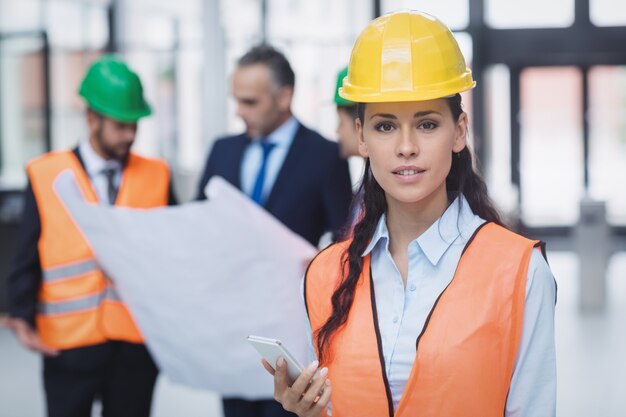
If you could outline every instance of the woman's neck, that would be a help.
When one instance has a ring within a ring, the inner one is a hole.
[[[389,234],[389,250],[396,266],[401,275],[404,286],[406,287],[408,272],[408,245],[428,229],[444,212],[449,205],[445,185],[443,187],[426,198],[418,202],[409,204],[400,202],[396,200],[387,199],[387,204],[386,221]]]
[[[405,251],[410,243],[424,233],[445,211],[450,203],[444,186],[442,190],[437,192],[433,195],[416,203],[408,204],[395,201],[388,201],[388,206],[386,216],[386,221],[390,239],[390,251],[398,250]]]

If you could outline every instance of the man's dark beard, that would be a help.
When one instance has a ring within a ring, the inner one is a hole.
[[[104,142],[102,131],[103,129],[103,121],[101,121],[95,134],[95,139],[99,146],[101,151],[106,155],[106,159],[113,159],[117,160],[123,164],[126,160],[128,156],[128,151],[123,154],[125,155],[118,155],[113,148],[107,146]]]

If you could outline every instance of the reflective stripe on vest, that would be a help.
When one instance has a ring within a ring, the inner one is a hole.
[[[71,170],[76,178],[79,189],[87,202],[97,204],[98,197],[87,175],[74,153],[69,150],[49,153],[28,163],[27,170],[41,220],[41,233],[38,245],[42,273],[37,320],[37,328],[43,343],[51,347],[65,349],[91,345],[110,340],[122,340],[137,343],[142,342],[142,338],[131,316],[98,266],[91,248],[54,189],[54,180],[64,170]],[[170,178],[167,165],[161,161],[144,158],[131,153],[123,169],[116,205],[135,208],[153,208],[167,205]]]
[[[503,415],[522,329],[527,269],[535,243],[489,222],[479,229],[467,244],[451,282],[436,301],[416,342],[416,357],[398,407],[394,412],[385,366],[368,255],[364,260],[363,271],[356,286],[353,303],[346,322],[333,336],[326,364],[333,388],[331,396],[333,417],[357,416],[370,417],[390,416],[403,417],[449,416],[492,417]],[[350,242],[341,242],[326,249],[315,258],[305,276],[305,301],[314,336],[330,315],[332,308],[330,300],[341,279],[341,265]]]
[[[38,306],[38,311],[40,314],[49,315],[72,313],[96,308],[100,306],[103,300],[122,302],[116,290],[112,286],[107,286],[104,292],[72,300],[57,302],[41,302]]]
[[[98,271],[98,266],[95,260],[88,260],[73,264],[49,268],[42,271],[43,279],[46,283],[51,283],[55,281],[66,279],[86,274],[86,273]]]

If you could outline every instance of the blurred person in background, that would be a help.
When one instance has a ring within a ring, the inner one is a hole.
[[[556,415],[556,366],[554,332],[556,283],[546,261],[542,242],[529,240],[504,228],[488,196],[486,185],[474,168],[472,152],[467,147],[468,118],[462,107],[461,93],[476,85],[451,31],[435,17],[415,11],[392,12],[369,23],[355,43],[341,91],[342,98],[358,103],[357,128],[360,154],[366,158],[366,173],[363,179],[363,213],[350,239],[329,246],[311,262],[304,279],[304,297],[310,325],[311,362],[292,385],[287,380],[285,359],[264,366],[274,377],[275,399],[300,416],[412,416],[502,416],[547,417]]]
[[[341,155],[347,159],[353,157],[361,157],[358,148],[358,136],[356,128],[357,108],[356,103],[345,99],[340,96],[339,91],[342,86],[343,80],[348,75],[348,68],[346,67],[338,73],[336,87],[334,91],[334,101],[336,105],[338,120],[336,131]],[[342,232],[342,238],[347,238],[353,233],[353,228],[357,221],[361,212],[360,208],[362,197],[362,192],[357,191],[352,200],[349,218]],[[360,180],[357,179],[352,182],[357,185]]]
[[[27,168],[29,184],[25,194],[25,203],[15,262],[8,281],[9,317],[3,320],[2,325],[12,329],[21,344],[29,349],[43,354],[43,377],[48,417],[91,417],[93,401],[97,398],[101,399],[103,416],[147,417],[150,413],[153,390],[158,370],[143,342],[142,336],[127,308],[119,299],[114,285],[98,266],[93,252],[54,189],[55,177],[64,170],[71,170],[85,199],[91,203],[137,208],[152,208],[174,203],[169,169],[164,161],[138,156],[131,151],[140,119],[151,114],[150,107],[144,98],[141,80],[125,63],[111,56],[105,56],[93,63],[82,81],[79,92],[87,104],[86,118],[89,136],[72,149],[51,152],[29,162]]]
[[[338,146],[300,123],[291,111],[295,82],[295,74],[284,55],[269,45],[261,45],[253,48],[240,58],[232,78],[232,93],[237,103],[237,115],[243,119],[246,129],[245,133],[219,139],[215,142],[209,155],[198,189],[198,199],[205,199],[204,189],[210,178],[216,175],[223,177],[251,198],[291,230],[316,246],[325,232],[331,232],[336,236],[347,220],[352,191],[347,161],[340,157]],[[293,415],[285,411],[273,398],[257,401],[250,401],[239,398],[227,398],[223,401],[225,417],[264,417]]]
[[[345,158],[356,156],[360,157],[358,146],[358,137],[356,129],[355,121],[357,117],[357,108],[356,103],[350,101],[343,98],[339,95],[339,90],[342,86],[343,79],[347,76],[348,68],[346,67],[338,73],[337,79],[337,83],[334,96],[338,118],[338,122],[336,130],[341,155]]]

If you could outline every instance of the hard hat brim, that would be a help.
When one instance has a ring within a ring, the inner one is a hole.
[[[346,100],[363,103],[388,102],[427,101],[451,96],[474,88],[476,83],[472,78],[470,70],[464,76],[454,81],[445,83],[445,85],[431,85],[429,89],[407,90],[370,91],[350,85],[345,79],[343,87],[339,89],[339,96]]]
[[[87,102],[89,108],[102,115],[120,122],[129,123],[134,123],[145,117],[152,115],[152,110],[148,103],[144,101],[143,106],[133,111],[120,112],[110,108],[110,106],[92,100]]]

